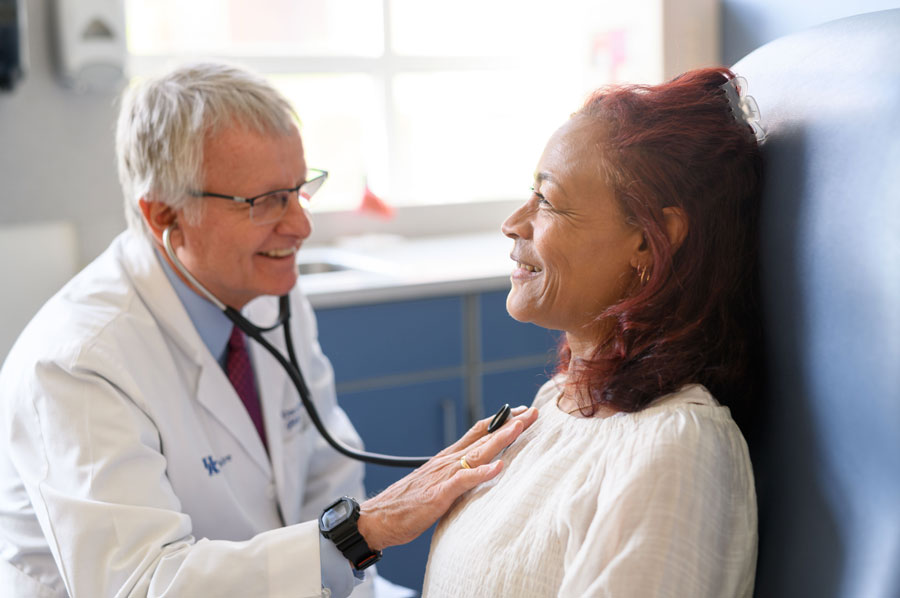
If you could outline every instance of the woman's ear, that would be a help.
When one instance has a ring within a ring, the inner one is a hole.
[[[144,198],[139,199],[139,206],[145,222],[154,238],[161,244],[163,231],[177,221],[175,210],[170,206],[158,201],[151,201]]]
[[[677,251],[687,235],[689,225],[687,217],[683,209],[678,207],[667,207],[663,209],[663,215],[667,234],[672,250],[673,255]]]

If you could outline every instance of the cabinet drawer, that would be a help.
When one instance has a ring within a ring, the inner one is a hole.
[[[458,366],[463,362],[463,322],[462,301],[460,297],[444,298],[317,310],[320,345],[333,364],[337,383]]]

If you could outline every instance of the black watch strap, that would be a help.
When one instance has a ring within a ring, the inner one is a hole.
[[[359,518],[359,505],[355,500],[349,497],[343,497],[324,510],[319,520],[319,526],[322,536],[332,541],[341,553],[348,559],[355,569],[362,570],[377,562],[383,554],[379,551],[373,551],[359,532],[357,523]]]

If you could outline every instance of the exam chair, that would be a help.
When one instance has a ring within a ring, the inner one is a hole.
[[[766,171],[761,221],[761,271],[766,340],[767,392],[760,398],[765,410],[751,442],[759,496],[760,538],[756,597],[875,598],[900,597],[900,10],[890,10],[838,20],[767,44],[738,62],[732,69],[748,79],[749,94],[757,99],[769,136],[764,148]]]

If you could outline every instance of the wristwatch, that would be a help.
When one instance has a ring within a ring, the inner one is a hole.
[[[355,499],[344,496],[325,509],[319,519],[319,526],[320,532],[323,537],[332,541],[338,549],[350,562],[356,570],[362,570],[372,565],[381,559],[382,555],[381,551],[373,551],[359,532],[357,524],[361,508]]]

